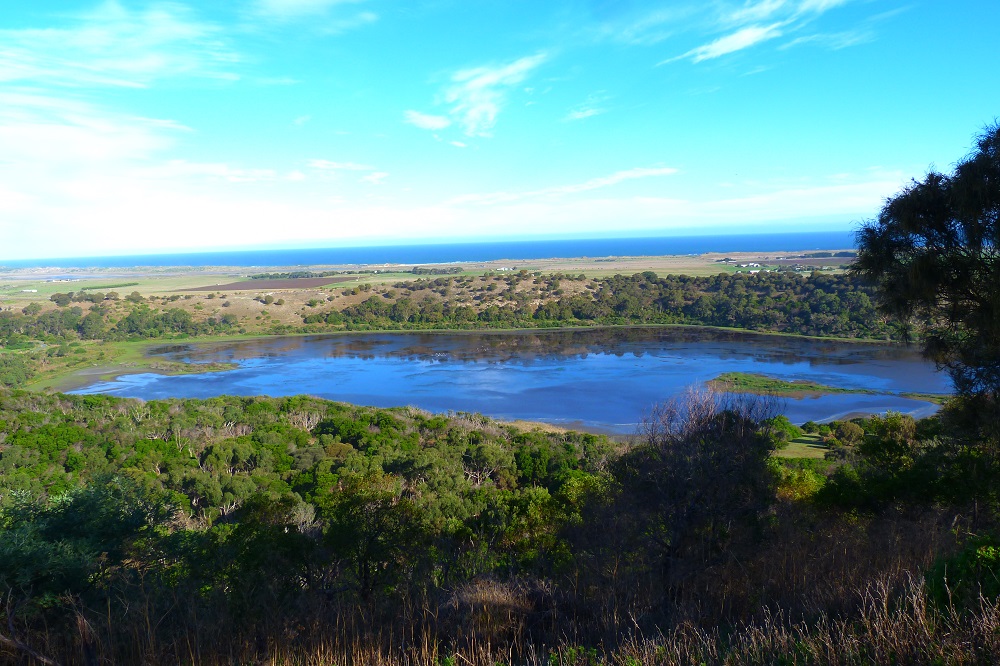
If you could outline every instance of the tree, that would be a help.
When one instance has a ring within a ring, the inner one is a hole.
[[[619,532],[638,530],[640,549],[659,569],[668,588],[687,575],[706,566],[733,545],[734,537],[755,533],[759,520],[775,499],[775,480],[770,458],[775,446],[773,427],[778,405],[772,397],[717,392],[693,392],[658,406],[640,425],[640,443],[615,463],[613,473],[622,491],[620,514],[624,519]]]
[[[993,125],[977,138],[977,148],[957,165],[952,176],[932,172],[921,182],[915,182],[887,202],[876,220],[866,222],[857,232],[858,256],[852,272],[876,284],[881,309],[907,324],[919,322],[926,354],[949,372],[959,394],[995,409],[1000,392],[1000,218],[1000,125]]]
[[[420,531],[416,507],[411,500],[403,496],[403,485],[400,479],[377,470],[366,475],[345,480],[326,506],[320,507],[327,524],[325,542],[350,564],[362,598],[369,600],[378,589],[391,586],[403,573],[410,555],[421,550],[418,545]]]

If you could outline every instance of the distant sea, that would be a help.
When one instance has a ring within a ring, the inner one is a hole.
[[[761,252],[842,250],[855,247],[852,232],[828,232],[595,239],[577,239],[428,244],[384,246],[229,251],[17,260],[0,260],[0,266],[12,268],[54,267],[69,268],[150,266],[155,267],[175,266],[280,267],[357,264],[439,264],[443,263],[587,257],[683,255],[713,252]]]

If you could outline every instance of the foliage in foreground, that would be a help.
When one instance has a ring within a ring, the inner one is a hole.
[[[1000,291],[997,287],[1000,282],[1000,124],[995,124],[978,135],[974,152],[957,164],[952,174],[931,173],[888,200],[876,219],[868,222],[857,232],[859,254],[852,272],[874,285],[880,310],[896,318],[905,328],[918,330],[927,355],[948,371],[957,390],[967,405],[966,417],[970,425],[975,424],[985,439],[1000,441]]]
[[[824,468],[779,464],[769,455],[789,428],[766,399],[697,393],[656,410],[634,442],[616,443],[595,435],[518,430],[475,415],[436,416],[412,409],[370,409],[304,397],[154,401],[0,392],[0,584],[5,598],[0,646],[9,660],[35,653],[71,663],[234,663],[612,663],[847,663],[919,661],[936,654],[948,661],[973,663],[996,657],[995,556],[981,539],[960,550],[964,533],[989,534],[997,465],[983,457],[969,459],[941,422],[916,423],[894,414],[826,428],[834,459]],[[976,474],[959,496],[947,488]],[[930,479],[929,490],[906,490]]]

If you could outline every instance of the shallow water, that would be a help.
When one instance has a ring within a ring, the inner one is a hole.
[[[75,393],[105,393],[147,399],[178,397],[205,398],[224,394],[273,396],[303,394],[366,405],[385,406],[412,405],[436,412],[457,411],[478,412],[498,418],[535,420],[613,432],[630,432],[653,404],[730,371],[754,372],[789,380],[806,380],[831,386],[894,392],[949,393],[950,381],[912,349],[896,346],[831,342],[694,329],[657,328],[498,333],[381,333],[278,338],[238,342],[171,345],[153,349],[154,355],[196,363],[233,362],[240,366],[232,371],[176,376],[137,374],[86,386]],[[935,412],[934,404],[890,395],[835,394],[821,397],[783,400],[783,410],[793,422],[833,420],[853,413],[894,410],[920,417]]]

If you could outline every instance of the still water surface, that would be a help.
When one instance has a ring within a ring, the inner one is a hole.
[[[235,342],[173,345],[156,348],[152,353],[170,360],[198,363],[233,362],[240,367],[231,371],[175,376],[143,373],[89,385],[76,393],[103,393],[147,399],[182,397],[204,398],[220,395],[311,395],[359,404],[379,406],[413,405],[436,412],[457,411],[479,412],[496,418],[536,420],[611,432],[630,432],[653,404],[729,371],[756,372],[787,380],[806,380],[836,387],[869,389],[891,392],[949,393],[951,382],[913,349],[884,345],[842,343],[704,330],[659,328],[497,333],[380,333],[280,338]],[[894,395],[838,395],[784,400],[784,411],[793,422],[832,420],[857,412],[901,411],[918,417],[934,413],[935,405]]]

